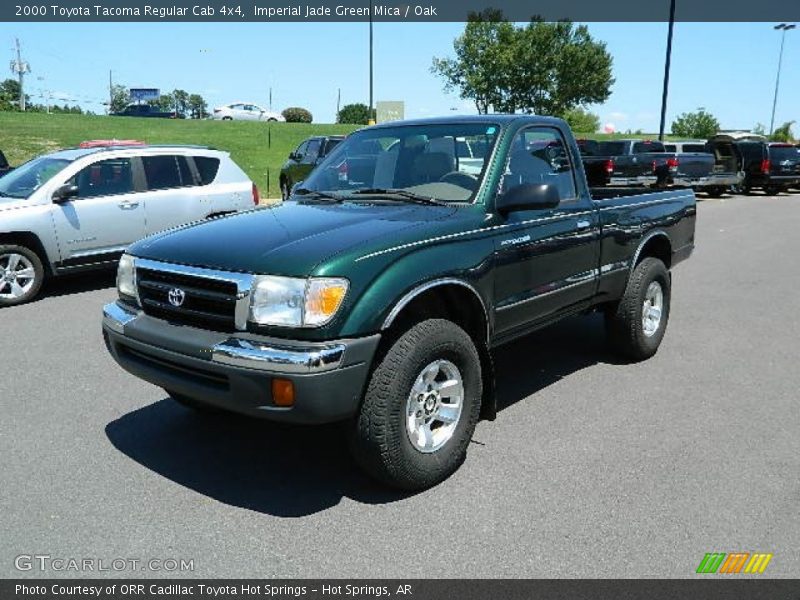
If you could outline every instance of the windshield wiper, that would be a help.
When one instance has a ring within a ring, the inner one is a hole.
[[[422,204],[430,205],[445,206],[446,204],[434,198],[412,192],[404,189],[386,188],[366,188],[352,191],[351,194],[356,195],[401,196],[401,198]]]
[[[292,192],[292,195],[297,195],[309,198],[321,198],[333,200],[337,202],[343,202],[343,197],[339,196],[329,193],[315,190],[311,190],[307,188],[298,188]]]

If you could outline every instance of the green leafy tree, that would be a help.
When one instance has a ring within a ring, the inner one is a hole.
[[[19,99],[20,89],[19,82],[14,79],[6,79],[0,83],[0,111],[15,111],[19,110]],[[30,104],[30,97],[26,94],[26,106]]]
[[[498,10],[490,9],[480,13],[470,15],[463,34],[454,41],[455,58],[434,58],[431,71],[444,79],[446,91],[458,91],[461,98],[474,100],[479,113],[488,113],[490,108],[499,112],[518,112],[545,114],[562,114],[579,105],[604,102],[611,95],[613,61],[604,43],[593,40],[586,26],[576,26],[567,21],[548,23],[535,19],[520,28],[506,20]]]
[[[109,112],[120,112],[130,103],[130,97],[128,89],[122,85],[116,84],[111,87],[111,96],[109,108]]]
[[[795,121],[784,122],[780,127],[776,128],[770,136],[770,140],[778,142],[790,142],[794,140],[792,129],[792,127]]]
[[[176,110],[175,105],[175,97],[171,94],[161,94],[158,98],[148,101],[148,105],[149,104],[160,111],[165,112],[171,112]]]
[[[600,117],[581,107],[575,107],[564,112],[562,116],[574,132],[585,133],[592,133],[597,132],[600,128]]]
[[[208,114],[208,106],[203,97],[198,94],[190,94],[187,100],[188,108],[192,119],[204,119]]]
[[[766,136],[767,133],[765,124],[760,123],[756,123],[756,124],[753,128],[752,133]]]
[[[368,106],[362,103],[356,103],[352,104],[348,104],[341,108],[337,115],[337,123],[348,124],[355,124],[368,125],[370,118],[370,111]],[[374,108],[372,111],[372,119],[376,119],[376,112]]]
[[[174,105],[172,110],[174,110],[181,115],[186,115],[190,111],[189,102],[189,93],[180,89],[176,89],[171,94],[174,101]]]
[[[696,112],[690,113],[682,113],[672,124],[671,129],[672,135],[683,137],[703,139],[707,139],[714,136],[719,131],[720,127],[718,120],[711,114],[701,107]]]

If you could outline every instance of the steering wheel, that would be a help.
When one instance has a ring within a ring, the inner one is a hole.
[[[448,183],[473,191],[476,189],[478,182],[478,178],[474,175],[460,171],[452,171],[440,177],[439,182]]]

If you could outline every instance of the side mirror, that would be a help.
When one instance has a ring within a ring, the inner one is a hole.
[[[292,187],[290,191],[290,195],[293,195],[296,189],[301,188],[304,182],[304,179],[300,181],[296,182]]]
[[[78,186],[70,184],[65,184],[54,190],[52,197],[52,201],[57,204],[64,203],[78,196],[79,190]]]
[[[506,214],[514,211],[525,210],[538,210],[558,207],[560,200],[560,195],[558,190],[555,186],[547,184],[521,184],[513,187],[501,195],[497,197],[495,205],[497,211],[501,214]]]

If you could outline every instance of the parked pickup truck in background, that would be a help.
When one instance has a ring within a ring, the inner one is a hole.
[[[9,164],[5,156],[1,150],[0,152],[0,177],[1,177],[9,172],[14,169]]]
[[[601,186],[606,185],[619,186],[666,185],[675,171],[677,164],[672,153],[667,153],[662,142],[646,140],[608,140],[600,141],[588,139],[578,140],[589,186]]]
[[[668,179],[668,183],[683,187],[690,187],[696,191],[706,192],[713,197],[718,197],[722,195],[732,187],[740,184],[743,178],[743,174],[737,167],[735,161],[732,165],[727,158],[727,154],[716,154],[715,149],[722,151],[724,143],[715,144],[695,140],[693,141],[673,141],[664,143],[665,151],[673,153],[675,167]]]
[[[101,145],[99,140],[32,159],[0,179],[0,308],[29,301],[37,295],[46,278],[74,272],[115,266],[125,247],[148,234],[193,221],[249,208],[258,203],[258,193],[253,183],[225,152],[197,146],[147,146],[137,142],[134,146]]]
[[[693,191],[589,190],[578,149],[566,122],[556,118],[512,115],[483,115],[387,123],[357,131],[336,147],[284,203],[155,235],[132,245],[119,262],[118,300],[104,307],[103,334],[111,355],[127,371],[166,390],[173,399],[197,411],[225,410],[268,419],[305,424],[344,421],[355,460],[371,475],[393,486],[415,490],[436,484],[455,471],[464,459],[479,416],[495,418],[493,349],[565,317],[597,310],[605,315],[610,345],[630,360],[643,360],[656,354],[670,318],[672,269],[691,255],[694,245],[696,209]],[[459,139],[486,150],[479,175],[463,169],[448,149]]]
[[[143,117],[150,118],[169,118],[171,119],[180,118],[179,114],[174,111],[160,111],[155,107],[145,104],[132,104],[127,106],[121,111],[112,113],[112,116]]]
[[[294,185],[299,182],[304,180],[317,164],[334,148],[345,138],[341,135],[334,135],[330,136],[314,136],[303,141],[295,150],[291,152],[281,168],[279,179],[282,199],[287,200]]]

